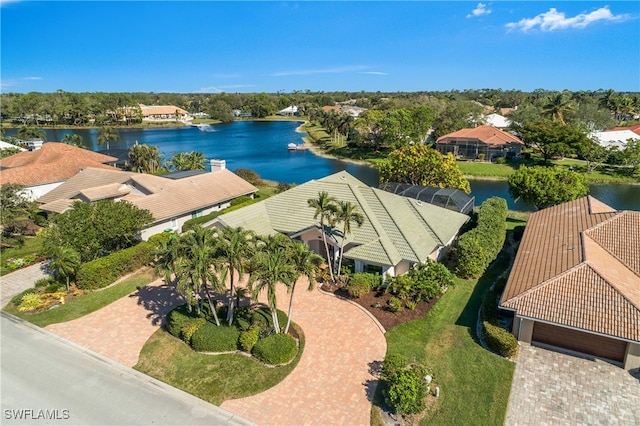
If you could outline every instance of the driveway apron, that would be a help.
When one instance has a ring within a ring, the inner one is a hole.
[[[519,352],[513,380],[505,425],[640,425],[640,378],[633,376],[630,372],[600,360],[593,361],[528,345],[522,345]]]
[[[137,363],[141,349],[149,338],[160,326],[166,314],[178,305],[184,303],[182,298],[176,293],[174,286],[164,284],[164,280],[158,280],[122,298],[95,312],[68,322],[49,325],[45,328],[54,333],[103,355],[126,366],[132,367]]]

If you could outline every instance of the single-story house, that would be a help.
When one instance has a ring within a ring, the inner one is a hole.
[[[616,147],[621,150],[625,148],[628,140],[633,140],[635,139],[640,140],[640,135],[630,129],[618,128],[617,129],[598,132],[593,132],[590,136],[598,142],[602,147],[607,148]]]
[[[20,151],[26,151],[26,149],[22,147],[3,141],[0,140],[0,150],[7,149],[16,149]]]
[[[298,107],[296,106],[290,106],[288,107],[283,109],[277,112],[278,115],[289,116],[293,116],[298,114]]]
[[[505,129],[511,125],[511,121],[507,118],[501,115],[495,113],[491,113],[483,117],[484,124],[497,128],[501,129]]]
[[[22,185],[25,189],[24,193],[29,199],[34,200],[44,195],[75,175],[80,171],[87,168],[93,168],[109,170],[116,170],[111,164],[115,163],[117,158],[58,142],[50,142],[42,144],[41,148],[22,152],[0,160],[0,184],[11,183]]]
[[[260,235],[285,234],[291,238],[305,242],[315,252],[324,256],[323,231],[326,235],[329,246],[329,257],[335,262],[339,255],[342,238],[340,227],[321,229],[318,218],[314,218],[315,209],[308,206],[308,199],[317,198],[319,192],[324,191],[337,200],[350,202],[357,206],[357,210],[365,216],[362,227],[352,226],[352,232],[346,236],[344,247],[344,258],[353,260],[356,272],[368,271],[394,276],[406,273],[413,265],[424,262],[429,258],[436,260],[440,259],[454,241],[460,229],[470,219],[466,215],[365,185],[344,170],[321,179],[307,182],[255,204],[222,215],[202,226],[209,227],[242,227],[253,231]]]
[[[139,104],[142,115],[142,120],[148,122],[165,122],[178,121],[186,123],[192,121],[193,117],[185,110],[173,105],[158,105],[148,106],[143,104]]]
[[[511,312],[514,316],[512,332],[519,341],[556,347],[614,361],[626,369],[640,368],[640,211],[618,211],[590,196],[581,198],[533,213],[528,222],[500,303],[500,308]]]
[[[495,127],[487,125],[483,125],[473,128],[466,128],[442,136],[437,139],[434,147],[443,154],[452,153],[456,158],[473,159],[481,158],[481,153],[487,161],[495,158],[502,157],[519,155],[524,144],[520,139],[509,133]]]
[[[75,201],[89,202],[105,199],[122,200],[127,201],[142,209],[150,210],[155,221],[141,232],[141,239],[146,240],[152,235],[168,230],[180,230],[187,220],[229,207],[231,200],[241,196],[253,196],[258,189],[227,169],[224,160],[212,160],[212,172],[174,174],[168,177],[114,170],[106,170],[94,168],[87,168],[61,185],[37,200],[41,204],[40,208],[45,211],[61,213],[69,209]]]

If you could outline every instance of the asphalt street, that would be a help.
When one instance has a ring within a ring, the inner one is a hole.
[[[44,330],[1,312],[1,411],[0,424],[59,425],[248,425],[252,423],[231,413],[113,361]]]

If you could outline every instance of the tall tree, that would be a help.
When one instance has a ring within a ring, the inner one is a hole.
[[[219,239],[216,255],[220,262],[227,270],[229,276],[230,282],[229,302],[227,314],[227,321],[230,326],[233,321],[234,305],[235,283],[235,275],[238,274],[238,279],[242,280],[247,269],[247,265],[254,250],[254,239],[255,235],[252,231],[246,230],[240,227],[230,227],[222,229]]]
[[[78,134],[65,134],[64,138],[63,138],[62,142],[69,145],[81,148],[86,148],[82,136]]]
[[[519,132],[522,139],[527,145],[532,147],[541,153],[546,163],[553,157],[563,157],[576,152],[583,146],[590,142],[586,134],[576,127],[563,124],[558,121],[545,120],[530,123],[522,126]]]
[[[46,141],[46,135],[44,131],[36,127],[30,126],[22,126],[18,131],[16,136],[20,139],[24,140],[35,139]]]
[[[333,220],[336,211],[335,198],[331,196],[325,191],[320,191],[317,198],[312,198],[307,200],[309,207],[315,208],[314,219],[319,219],[320,230],[322,234],[326,257],[332,282],[335,281],[333,270],[333,260],[331,257],[328,246],[327,237],[327,233],[332,234]]]
[[[160,152],[157,147],[144,144],[139,144],[137,140],[134,145],[129,150],[128,155],[128,159],[126,163],[126,167],[133,172],[152,174],[158,172],[161,168],[161,163]]]
[[[288,333],[291,321],[293,304],[294,293],[297,282],[302,276],[307,278],[309,284],[307,290],[309,291],[313,290],[316,281],[316,277],[320,269],[320,266],[323,261],[322,257],[312,252],[306,244],[298,241],[291,241],[289,245],[289,253],[288,258],[294,270],[294,277],[291,284],[288,288],[290,295],[287,323],[284,330],[284,334]]]
[[[0,220],[0,227],[4,235],[12,233],[16,230],[18,222],[21,217],[29,216],[35,208],[36,203],[32,201],[25,195],[23,186],[17,184],[7,183],[3,183],[0,187],[0,205],[1,209]]]
[[[548,117],[562,124],[566,124],[565,119],[566,114],[575,111],[575,106],[570,96],[567,92],[561,92],[550,97],[544,105],[542,109],[542,115]]]
[[[540,209],[546,208],[551,206],[576,199],[588,194],[588,186],[584,175],[558,167],[547,167],[537,166],[533,167],[521,166],[516,172],[509,177],[508,182],[510,194],[517,200],[522,200]]]
[[[276,293],[278,284],[282,284],[288,287],[290,287],[295,279],[295,272],[292,266],[288,260],[288,251],[283,247],[278,244],[271,244],[267,243],[268,250],[261,250],[252,258],[251,273],[249,280],[249,287],[252,292],[252,298],[257,301],[261,292],[266,290],[268,303],[272,317],[273,326],[276,333],[280,333],[280,327],[277,315],[277,302]]]
[[[189,152],[174,152],[169,162],[170,167],[175,170],[205,170],[205,164],[206,158],[202,152],[191,151]]]
[[[70,290],[70,277],[75,276],[81,264],[80,255],[73,248],[60,246],[55,246],[50,254],[51,260],[48,267],[57,275],[66,279],[66,289],[68,293]]]
[[[434,149],[425,145],[408,145],[390,153],[386,161],[379,166],[381,182],[392,182],[409,183],[416,185],[429,186],[443,188],[455,188],[470,193],[470,186],[469,181],[465,179],[456,162],[451,154],[444,156]]]
[[[98,132],[97,143],[102,146],[106,144],[106,149],[109,150],[111,141],[115,142],[119,140],[119,135],[118,131],[114,128],[110,126],[106,126],[99,129]]]
[[[357,206],[347,201],[338,201],[336,215],[336,222],[342,224],[342,236],[340,250],[339,262],[337,272],[338,278],[341,274],[341,270],[344,251],[345,240],[348,234],[350,234],[352,229],[352,224],[356,224],[359,228],[364,222],[364,215],[358,211]]]

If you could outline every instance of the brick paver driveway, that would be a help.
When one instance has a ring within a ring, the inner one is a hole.
[[[241,399],[225,401],[221,407],[261,425],[370,425],[371,398],[377,381],[369,370],[383,360],[386,353],[386,341],[382,332],[373,319],[353,304],[316,290],[311,292],[306,291],[306,282],[300,280],[295,293],[292,319],[304,330],[306,341],[304,352],[296,369],[278,385],[258,395]],[[277,295],[281,311],[288,309],[288,294],[281,288]]]
[[[138,361],[140,351],[149,338],[160,326],[165,315],[177,305],[184,303],[182,298],[176,292],[174,286],[167,285],[161,280],[157,280],[152,283],[120,299],[101,309],[90,314],[68,322],[50,325],[44,328],[54,333],[103,355],[126,366],[133,367]]]
[[[307,282],[302,280],[298,283],[294,299],[293,320],[301,326],[305,333],[306,345],[298,366],[285,380],[270,390],[252,397],[224,402],[221,407],[261,425],[370,425],[371,399],[377,382],[372,370],[376,370],[386,353],[386,341],[382,330],[374,320],[356,305],[318,291],[306,292]],[[159,280],[91,314],[66,323],[49,325],[46,329],[127,366],[134,366],[137,362],[140,351],[147,340],[160,325],[166,313],[182,301],[173,288]],[[287,311],[289,296],[283,288],[277,292],[278,308]]]
[[[600,360],[592,361],[523,344],[518,354],[505,425],[640,425],[640,380],[625,370]]]

